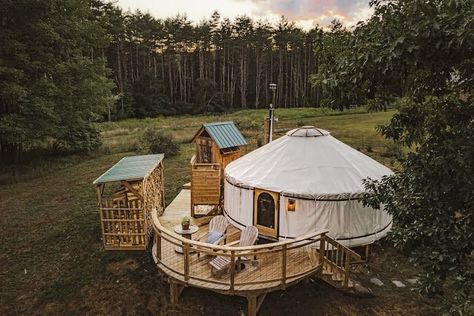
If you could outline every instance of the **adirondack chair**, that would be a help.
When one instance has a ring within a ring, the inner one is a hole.
[[[195,239],[198,241],[214,244],[218,244],[226,240],[226,231],[229,224],[227,219],[222,215],[218,215],[213,218],[209,223],[208,232],[205,233],[197,238]],[[201,255],[198,251],[198,257]]]
[[[245,247],[253,245],[256,241],[258,236],[258,229],[254,226],[248,226],[242,230],[240,240],[225,245],[229,247],[237,245],[240,247]],[[211,265],[211,271],[213,275],[218,276],[222,275],[227,272],[230,265],[230,257],[218,256],[208,263]],[[235,262],[236,270],[237,271],[243,270],[242,266],[245,266],[245,262],[251,261],[249,259],[242,257],[238,257]]]

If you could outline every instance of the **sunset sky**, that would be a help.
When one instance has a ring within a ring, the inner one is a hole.
[[[271,22],[275,22],[283,15],[305,29],[310,29],[313,25],[327,26],[335,17],[349,27],[370,16],[369,0],[250,0],[118,0],[118,5],[125,10],[134,10],[139,9],[160,18],[172,17],[178,14],[185,14],[192,20],[197,22],[204,18],[209,18],[215,9],[224,17],[234,18],[236,16],[245,14],[257,19],[261,18],[266,19]]]

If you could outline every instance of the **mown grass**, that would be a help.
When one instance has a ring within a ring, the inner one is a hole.
[[[234,121],[244,128],[243,132],[246,132],[245,127],[255,130],[260,128],[263,123],[263,119],[267,114],[267,110],[245,110],[232,113],[226,113],[219,115],[188,115],[173,117],[164,117],[140,119],[130,119],[117,122],[107,123],[102,123],[98,125],[104,137],[104,145],[103,149],[114,152],[126,149],[132,149],[136,148],[136,141],[141,133],[148,127],[172,131],[177,140],[181,142],[189,142],[196,131],[204,123],[218,121]],[[330,116],[338,116],[359,113],[366,113],[363,108],[352,109],[344,112],[323,108],[303,108],[299,109],[279,109],[276,112],[277,117],[282,120],[292,120],[296,122],[303,119]]]
[[[0,289],[0,314],[188,314],[238,314],[246,308],[241,300],[195,289],[187,290],[179,306],[170,306],[164,277],[153,265],[150,254],[142,252],[107,252],[103,250],[100,239],[100,227],[95,190],[91,182],[123,156],[135,154],[137,138],[144,129],[151,126],[170,130],[180,142],[180,155],[164,159],[166,203],[170,203],[183,184],[189,181],[189,160],[194,152],[194,147],[189,141],[202,123],[211,121],[236,120],[251,143],[248,150],[255,148],[265,110],[248,110],[220,116],[188,116],[125,121],[100,125],[104,139],[104,147],[98,152],[85,156],[63,157],[57,165],[50,160],[43,170],[40,165],[19,182],[0,185],[0,259],[2,263]],[[409,291],[379,292],[382,296],[369,302],[346,297],[329,287],[319,284],[300,285],[289,291],[269,295],[261,313],[281,315],[296,311],[282,303],[281,297],[286,295],[285,302],[300,301],[302,314],[317,310],[324,314],[372,314],[383,310],[387,304],[397,305],[392,311],[408,311],[412,314],[420,314],[432,308]],[[275,115],[281,119],[298,121],[329,130],[334,136],[390,166],[393,162],[391,145],[376,132],[374,127],[389,120],[393,112],[379,113],[366,113],[362,108],[342,113],[323,109],[279,109]],[[123,262],[133,262],[133,269]],[[8,170],[2,170],[1,174],[7,174]]]

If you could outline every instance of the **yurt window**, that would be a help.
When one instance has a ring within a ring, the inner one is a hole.
[[[275,208],[275,202],[273,198],[270,194],[264,192],[259,195],[257,203],[257,224],[260,225],[271,228],[274,228]]]

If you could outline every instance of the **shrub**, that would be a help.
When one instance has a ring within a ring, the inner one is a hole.
[[[142,151],[155,154],[158,153],[164,153],[168,157],[174,156],[179,153],[180,148],[178,143],[174,139],[173,135],[170,133],[162,130],[158,130],[151,128],[147,128],[144,132],[140,140],[140,147]]]
[[[402,146],[397,143],[393,142],[388,142],[385,146],[384,150],[381,154],[382,157],[384,157],[400,159],[403,157],[403,151]]]
[[[262,129],[263,121],[262,119],[262,122],[259,122],[255,120],[239,119],[237,119],[234,121],[237,127],[242,131],[249,130],[254,131],[258,131]]]
[[[68,152],[72,153],[83,152],[91,152],[99,148],[102,144],[102,140],[101,136],[99,132],[93,125],[89,124],[85,124],[81,125],[77,125],[76,127],[66,128],[59,130],[57,138],[53,144],[53,150],[57,152]]]

